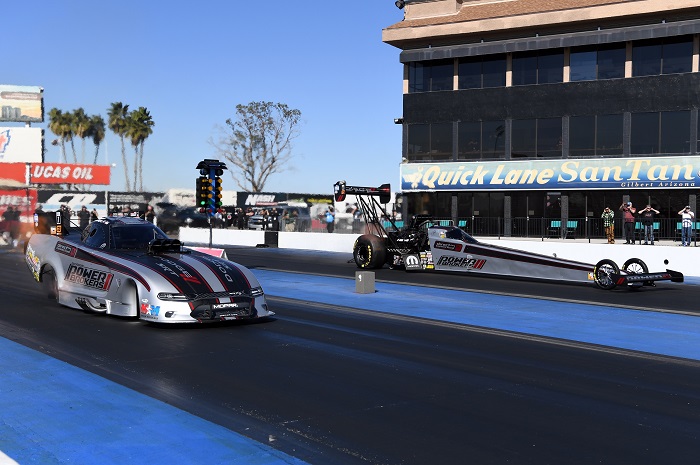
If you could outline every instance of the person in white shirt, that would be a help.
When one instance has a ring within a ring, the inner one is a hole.
[[[694,212],[691,211],[690,206],[686,206],[677,213],[682,216],[682,246],[689,246],[691,241],[693,224],[694,216]]]

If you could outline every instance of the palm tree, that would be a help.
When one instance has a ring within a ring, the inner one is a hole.
[[[113,102],[110,109],[108,109],[108,126],[110,130],[120,137],[121,142],[122,164],[123,164],[127,191],[131,190],[127,159],[126,157],[125,138],[127,131],[127,119],[129,115],[128,105],[123,105],[122,102]]]
[[[50,119],[48,127],[58,138],[58,144],[60,144],[63,162],[67,162],[65,144],[66,140],[70,140],[72,137],[72,131],[69,120],[63,112],[56,108],[52,108],[49,112],[49,119]]]
[[[135,151],[134,172],[134,182],[133,186],[135,191],[138,183],[139,192],[143,190],[143,183],[142,166],[145,140],[153,133],[152,127],[156,124],[153,121],[149,111],[144,107],[139,107],[138,109],[130,113],[128,120],[128,125],[127,133],[130,138]]]
[[[88,135],[90,127],[90,119],[87,115],[82,107],[73,111],[72,116],[72,121],[73,133],[80,138],[82,142],[81,155],[81,163],[85,164],[85,139]],[[77,161],[77,156],[75,158]]]
[[[93,115],[90,119],[89,131],[88,132],[87,137],[91,137],[95,146],[95,151],[93,163],[94,164],[98,163],[97,162],[99,151],[100,146],[105,137],[105,124],[104,120],[101,115]]]

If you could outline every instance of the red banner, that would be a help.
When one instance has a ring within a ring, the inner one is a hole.
[[[58,163],[32,163],[30,173],[30,183],[39,184],[85,184],[110,185],[110,171],[111,167],[107,165],[64,164]]]
[[[0,186],[14,187],[25,186],[26,184],[26,163],[0,163]]]

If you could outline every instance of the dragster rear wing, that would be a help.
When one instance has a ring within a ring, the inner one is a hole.
[[[391,199],[391,193],[390,184],[383,184],[378,187],[369,187],[347,186],[345,181],[339,181],[334,184],[334,194],[336,202],[345,200],[346,195],[359,195],[380,196],[379,202],[385,204],[389,203]]]

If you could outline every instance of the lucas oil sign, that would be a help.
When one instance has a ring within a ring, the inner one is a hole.
[[[518,190],[612,189],[687,188],[700,187],[700,156],[677,157],[619,158],[612,159],[499,161],[482,162],[410,163],[401,165],[401,191]]]

